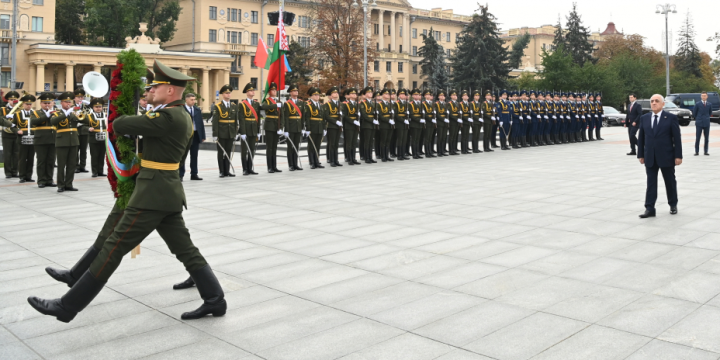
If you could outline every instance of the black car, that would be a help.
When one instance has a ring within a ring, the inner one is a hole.
[[[622,126],[624,123],[626,116],[627,115],[622,113],[613,107],[607,106],[603,106],[604,114],[603,127],[618,126]]]
[[[663,110],[671,113],[677,116],[680,126],[688,126],[692,118],[692,112],[689,110],[680,108],[672,102],[665,102]],[[647,99],[636,101],[642,106],[642,110],[643,114],[649,113],[651,110],[650,101],[651,100]]]

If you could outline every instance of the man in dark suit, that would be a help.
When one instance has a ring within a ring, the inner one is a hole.
[[[704,155],[709,155],[708,147],[709,143],[710,118],[712,114],[712,105],[707,100],[708,97],[707,92],[701,92],[701,102],[695,104],[693,111],[693,116],[695,120],[696,129],[695,156],[699,156],[699,145],[702,133],[705,137],[704,146]]]
[[[662,171],[671,214],[677,214],[677,187],[675,175],[675,166],[682,165],[682,147],[680,130],[677,116],[668,112],[663,111],[664,99],[661,95],[656,94],[651,97],[651,112],[642,116],[639,120],[638,152],[637,156],[641,164],[645,164],[647,177],[647,184],[645,205],[646,211],[638,217],[643,218],[656,216],[655,204],[657,197],[657,184],[658,170]]]
[[[192,93],[185,94],[185,103],[184,108],[189,113],[193,123],[193,129],[192,142],[190,152],[191,180],[204,180],[198,176],[198,167],[197,163],[199,147],[200,143],[204,142],[206,138],[201,111],[196,105],[196,95]],[[180,165],[179,172],[181,182],[185,173],[185,158],[184,158]]]
[[[629,94],[629,100],[630,104],[627,108],[627,112],[624,126],[628,128],[628,133],[630,142],[631,152],[626,155],[636,155],[636,146],[638,143],[638,139],[636,136],[639,126],[639,120],[642,115],[642,109],[641,105],[636,102],[637,98],[636,98],[635,94]]]

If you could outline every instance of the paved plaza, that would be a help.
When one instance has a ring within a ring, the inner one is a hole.
[[[197,289],[174,291],[171,286],[188,275],[156,233],[147,238],[138,257],[127,256],[95,301],[68,325],[39,314],[26,303],[29,295],[57,299],[69,289],[46,275],[45,266],[71,267],[94,240],[113,203],[107,180],[80,174],[74,183],[80,192],[59,194],[53,189],[0,178],[0,359],[202,359],[343,360],[604,359],[720,359],[720,126],[712,124],[710,156],[693,156],[694,125],[682,128],[685,161],[678,169],[679,215],[670,215],[661,179],[656,218],[641,220],[645,189],[645,170],[629,152],[625,128],[604,128],[604,141],[389,163],[310,170],[304,157],[305,171],[288,172],[285,158],[277,159],[281,174],[267,174],[263,155],[254,159],[259,175],[218,179],[215,151],[200,151],[200,175],[205,181],[184,181],[189,207],[183,214],[193,239],[215,271],[225,291],[229,310],[224,317],[181,322],[180,314],[202,304]]]

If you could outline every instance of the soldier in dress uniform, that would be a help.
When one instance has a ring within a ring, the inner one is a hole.
[[[542,106],[545,106],[545,110],[547,118],[544,125],[544,132],[545,141],[547,145],[554,145],[554,142],[552,140],[553,127],[555,126],[555,118],[554,109],[552,105],[552,93],[548,91],[545,95],[545,99]]]
[[[73,109],[74,102],[73,101],[74,94],[71,92],[63,92],[58,98],[61,102],[62,108],[54,113],[50,120],[52,125],[56,127],[56,136],[57,176],[58,192],[71,191],[78,191],[73,186],[74,175],[76,171],[79,141],[77,126],[79,124],[88,125],[89,121],[87,116],[81,115],[77,116]]]
[[[569,143],[575,143],[581,140],[577,137],[579,129],[579,117],[577,111],[577,105],[575,99],[575,94],[569,91],[568,96],[568,104],[567,102],[568,115],[570,118],[571,127],[568,134],[569,136]]]
[[[482,129],[484,124],[483,109],[483,105],[480,99],[481,97],[480,90],[474,90],[472,94],[473,100],[469,103],[470,115],[468,121],[472,120],[470,123],[471,130],[472,132],[471,136],[472,150],[473,153],[482,153],[482,150],[479,149],[480,135]]]
[[[343,114],[340,101],[339,100],[339,89],[333,85],[326,93],[329,98],[327,102],[322,105],[321,111],[327,135],[326,150],[326,159],[328,164],[332,167],[343,166],[338,161],[340,132],[341,134],[343,127],[342,118]]]
[[[439,134],[438,129],[435,105],[433,101],[433,95],[430,90],[426,90],[422,93],[426,100],[423,103],[423,108],[425,119],[425,137],[424,141],[425,145],[425,156],[426,158],[439,156],[440,147],[438,145],[438,152],[433,151],[433,142],[437,134]]]
[[[381,136],[381,132],[380,123],[376,127],[374,134],[375,156],[378,159],[382,159],[381,145],[380,140]],[[379,110],[378,105],[383,101],[383,97],[380,90],[376,90],[374,96],[375,102],[376,120],[380,121]]]
[[[89,114],[89,141],[91,160],[91,165],[92,177],[105,176],[107,175],[103,173],[104,168],[106,151],[105,140],[98,140],[95,134],[106,133],[107,131],[107,117],[103,110],[104,100],[101,98],[94,98],[90,100],[90,106],[93,112]]]
[[[529,128],[530,127],[529,135],[530,133],[530,140],[531,146],[540,146],[539,138],[538,140],[537,135],[541,116],[539,104],[537,100],[537,94],[534,90],[530,90],[530,98],[529,105],[531,117]]]
[[[31,126],[32,107],[36,99],[36,97],[30,94],[26,94],[19,100],[23,102],[22,108],[15,112],[12,121],[15,126],[18,130],[18,135],[21,140],[23,136],[35,134]],[[19,148],[18,167],[20,183],[31,182],[36,182],[32,179],[35,151],[34,144],[26,145],[21,142]]]
[[[236,175],[230,172],[230,158],[233,154],[234,150],[234,142],[238,137],[238,106],[232,103],[230,99],[233,90],[230,85],[224,85],[220,90],[221,101],[217,103],[212,107],[211,116],[213,136],[213,140],[217,145],[217,158],[219,170],[219,177],[223,178],[227,176],[232,177]],[[246,165],[243,162],[243,170]]]
[[[469,143],[470,131],[474,123],[474,121],[471,116],[469,98],[469,94],[467,90],[461,90],[461,96],[462,100],[459,104],[460,108],[460,119],[462,122],[460,130],[460,146],[461,154],[471,154],[469,150]]]
[[[319,155],[323,139],[326,134],[325,124],[323,120],[322,108],[319,102],[320,94],[320,89],[315,87],[311,87],[308,92],[309,98],[305,105],[305,110],[303,116],[303,122],[305,133],[308,137],[308,156],[311,167],[311,169],[324,168],[319,160]]]
[[[89,131],[87,127],[84,127],[82,123],[78,123],[78,127],[77,129],[79,142],[77,159],[78,163],[74,173],[89,172],[86,168],[87,156],[87,152],[89,141]],[[74,93],[74,106],[73,110],[76,112],[85,110],[89,103],[85,98],[86,94],[83,89],[77,89]]]
[[[409,104],[409,118],[410,122],[409,135],[409,140],[412,152],[412,159],[420,159],[424,158],[420,154],[420,147],[423,142],[422,131],[426,126],[426,121],[423,115],[423,105],[421,99],[421,91],[416,88],[411,91],[413,99]]]
[[[563,143],[560,137],[560,133],[563,127],[563,116],[562,109],[560,101],[560,96],[561,92],[555,92],[552,103],[555,116],[556,123],[554,125],[554,144],[561,144]]]
[[[596,137],[597,140],[605,140],[601,136],[601,128],[603,127],[604,113],[604,109],[601,100],[601,93],[597,92],[595,95],[595,104],[597,116],[595,125]]]
[[[509,134],[511,127],[510,123],[512,120],[514,109],[512,102],[508,100],[507,101],[508,91],[503,89],[500,93],[500,100],[496,104],[496,112],[498,119],[498,127],[500,131],[500,140],[501,150],[510,150],[509,141],[510,139]]]
[[[381,100],[376,102],[377,117],[379,124],[380,137],[378,150],[375,155],[382,160],[382,162],[394,161],[390,156],[389,152],[390,148],[390,136],[391,138],[393,128],[395,128],[395,122],[393,119],[393,106],[390,101],[390,89],[386,88],[380,91]]]
[[[406,155],[406,142],[408,138],[408,133],[410,125],[409,114],[409,103],[406,101],[408,92],[406,89],[397,89],[397,96],[398,98],[393,105],[394,118],[395,126],[396,142],[395,146],[397,159],[402,161],[411,159]]]
[[[450,114],[448,103],[445,101],[447,93],[443,90],[439,90],[437,93],[437,100],[435,103],[435,108],[437,124],[437,156],[450,156],[447,148],[448,140],[448,130],[450,122],[449,118]]]
[[[510,102],[510,109],[511,121],[509,133],[510,141],[510,147],[514,149],[519,149],[519,137],[521,121],[520,119],[522,110],[519,103],[518,98],[518,91],[512,91],[509,95],[511,99]]]
[[[389,140],[389,157],[397,157],[398,155],[396,151],[397,147],[398,135],[398,130],[400,127],[398,123],[392,130]],[[395,104],[398,100],[398,94],[399,90],[393,88],[389,89],[390,93],[390,103],[393,108]],[[394,117],[398,114],[393,114]]]
[[[360,114],[361,130],[361,134],[360,139],[362,143],[361,146],[361,159],[364,159],[366,164],[376,163],[372,156],[375,127],[380,123],[376,120],[374,96],[373,88],[368,86],[363,91],[365,98],[358,106]]]
[[[499,130],[499,126],[500,112],[498,112],[500,100],[497,93],[491,98],[492,102],[494,111],[494,118],[492,125],[490,136],[491,144],[491,148],[498,148],[497,141],[497,137]]]
[[[303,170],[298,164],[299,154],[298,152],[302,144],[303,122],[302,123],[303,110],[305,107],[304,102],[298,98],[299,88],[295,83],[288,86],[288,92],[291,96],[285,103],[282,108],[282,118],[284,134],[287,138],[291,140],[292,144],[287,144],[287,158],[290,171]]]
[[[47,300],[34,297],[27,298],[30,305],[42,314],[53,316],[63,322],[69,322],[97,296],[118,266],[125,255],[138,245],[151,233],[156,230],[190,274],[204,302],[197,310],[181,314],[184,320],[201,318],[209,314],[223,317],[227,307],[222,289],[212,270],[198,250],[193,244],[182,217],[182,210],[186,204],[184,192],[178,173],[179,163],[184,154],[188,152],[191,144],[192,130],[191,120],[183,106],[182,95],[186,82],[194,79],[162,65],[156,60],[155,66],[157,83],[151,91],[156,92],[155,97],[162,105],[162,109],[137,116],[121,116],[113,122],[114,130],[120,134],[143,136],[144,150],[141,169],[137,177],[136,187],[125,210],[110,235],[103,243],[97,254],[84,260],[90,265],[74,280],[71,289],[59,299]]]
[[[595,141],[594,136],[595,124],[595,120],[597,116],[597,111],[595,107],[594,94],[589,91],[586,102],[586,106],[588,110],[587,121],[587,126],[588,130],[587,133],[588,141]]]
[[[238,133],[243,143],[241,154],[242,158],[243,175],[258,175],[254,170],[253,158],[254,159],[256,144],[259,134],[260,106],[258,101],[253,99],[255,90],[253,83],[249,83],[244,87],[243,92],[247,98],[241,101],[238,106]]]
[[[367,152],[365,146],[366,140],[365,136],[366,132],[362,129],[365,129],[363,119],[361,115],[359,119],[361,126],[359,133],[359,137],[358,148],[360,155],[360,160],[364,162]],[[358,111],[362,111],[360,105],[368,101],[374,104],[372,97],[373,91],[373,87],[365,87],[360,94],[360,99],[358,103]]]
[[[53,183],[53,178],[55,159],[55,139],[56,135],[55,130],[50,121],[53,114],[54,102],[55,96],[49,92],[43,92],[39,97],[41,104],[41,110],[32,112],[31,123],[35,130],[34,140],[35,150],[37,158],[37,174],[38,178],[37,183],[39,188],[50,187],[57,187],[57,183]]]
[[[491,147],[492,140],[493,141],[496,134],[493,131],[494,127],[496,129],[497,118],[495,112],[495,104],[494,104],[491,91],[487,90],[485,93],[485,100],[481,106],[481,115],[483,131],[483,151],[488,152],[495,152]],[[479,98],[479,93],[477,97]]]
[[[460,106],[458,100],[458,92],[452,88],[449,92],[450,101],[447,102],[447,108],[449,112],[448,120],[449,119],[448,127],[449,131],[448,142],[449,148],[448,150],[450,155],[458,155],[458,139],[460,128],[462,125],[462,117],[460,113]]]
[[[341,106],[343,117],[342,115],[344,144],[344,155],[345,161],[350,165],[357,165],[362,164],[356,160],[355,154],[358,146],[358,134],[360,131],[360,122],[357,99],[357,89],[350,87],[345,92],[345,100]]]
[[[19,150],[20,144],[18,132],[18,128],[12,125],[3,125],[2,136],[4,171],[6,178],[18,177],[18,172]],[[6,102],[6,106],[2,108],[2,118],[7,120],[8,124],[11,124],[11,122],[13,115],[10,115],[10,111],[19,100],[19,93],[16,91],[10,91],[4,95]]]
[[[566,92],[560,92],[560,101],[556,102],[559,114],[558,117],[558,121],[560,125],[560,128],[558,140],[562,144],[568,143],[566,136],[569,126],[569,122],[567,119],[567,108],[564,100],[566,97]]]
[[[270,82],[268,95],[259,108],[265,111],[265,119],[263,125],[263,129],[265,130],[266,158],[268,173],[282,172],[277,167],[277,149],[279,136],[283,134],[282,129],[282,122],[280,116],[280,111],[282,107],[282,103],[277,96],[277,84],[274,82]]]

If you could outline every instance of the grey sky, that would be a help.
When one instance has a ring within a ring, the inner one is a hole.
[[[640,34],[646,38],[646,44],[663,51],[665,15],[655,14],[655,5],[661,2],[650,1],[604,0],[602,1],[578,1],[578,10],[585,26],[589,26],[592,31],[604,31],[608,22],[613,21],[618,29],[626,34]],[[509,2],[490,2],[490,10],[498,19],[503,30],[525,26],[534,27],[546,24],[556,25],[559,13],[562,17],[562,24],[565,25],[565,17],[572,8],[572,0],[556,1],[552,0],[540,1],[531,1],[522,0]],[[689,9],[696,31],[696,43],[701,50],[709,53],[714,59],[718,56],[714,53],[715,43],[706,41],[708,37],[720,31],[720,22],[718,18],[720,7],[713,1],[684,0],[670,3],[677,5],[677,14],[669,14],[669,26],[672,36],[671,51],[674,52],[678,33]],[[458,14],[470,15],[478,8],[477,1],[463,0],[451,3],[444,8],[451,8]],[[409,0],[413,7],[424,9],[436,8],[440,2],[436,0]],[[488,1],[480,1],[482,5]]]

